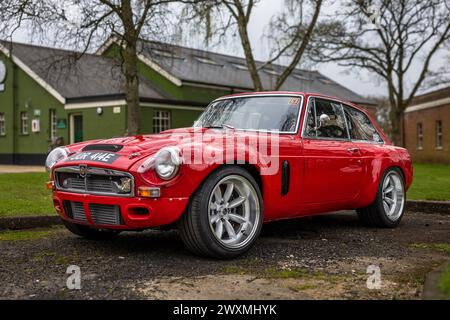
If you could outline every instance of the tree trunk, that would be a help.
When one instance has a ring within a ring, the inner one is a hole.
[[[392,127],[391,130],[391,134],[392,142],[397,146],[404,146],[403,135],[403,123],[404,125],[403,116],[404,114],[402,106],[395,106],[391,108],[390,113],[390,122]]]
[[[126,91],[127,113],[127,128],[126,135],[135,135],[140,133],[140,113],[139,90],[138,63],[138,61],[136,49],[136,45],[131,44],[127,42],[124,51],[124,71],[126,82]]]
[[[252,49],[248,34],[247,27],[247,22],[243,16],[239,16],[238,23],[238,27],[242,45],[246,59],[248,68],[253,82],[255,91],[262,91],[263,87],[254,58]]]
[[[134,16],[130,0],[122,0],[121,20],[123,24],[124,30],[123,42],[125,46],[123,50],[123,65],[126,84],[127,119],[127,126],[126,135],[135,135],[140,133],[140,114],[139,87],[138,68],[137,45],[139,34],[134,23],[133,18]]]

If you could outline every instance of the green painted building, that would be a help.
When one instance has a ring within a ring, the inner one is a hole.
[[[126,132],[127,108],[125,99],[124,78],[121,72],[119,44],[112,37],[94,54],[86,54],[79,57],[75,52],[18,43],[0,42],[0,164],[43,164],[48,151],[51,147],[87,140],[120,136]],[[141,123],[142,133],[153,133],[172,128],[190,126],[210,101],[222,95],[252,90],[252,83],[243,59],[184,47],[151,42],[140,42],[139,49]],[[373,103],[315,71],[296,70],[289,78],[282,90],[309,91],[333,95],[372,108]],[[282,70],[281,66],[273,65],[264,69],[261,74],[265,87],[270,87]]]

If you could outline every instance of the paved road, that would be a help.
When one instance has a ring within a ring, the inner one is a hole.
[[[425,274],[434,267],[450,259],[450,253],[435,244],[446,244],[450,248],[450,216],[435,214],[407,213],[400,227],[396,229],[370,229],[361,227],[354,213],[343,213],[335,215],[310,218],[269,224],[254,248],[247,255],[232,261],[220,261],[200,258],[192,255],[184,249],[176,231],[149,231],[138,233],[124,233],[111,242],[90,241],[74,236],[61,227],[22,234],[26,241],[8,241],[11,236],[17,238],[17,234],[0,234],[0,298],[36,299],[41,298],[82,299],[127,298],[150,299],[216,299],[220,298],[259,299],[273,298],[294,299],[338,298],[349,299],[419,299]],[[78,265],[81,270],[81,290],[69,290],[66,286],[66,270],[69,265]],[[368,290],[366,270],[369,265],[380,266],[381,278],[381,289]]]
[[[0,165],[0,174],[5,173],[20,173],[39,172],[45,172],[45,167],[43,166],[28,166],[8,165]]]

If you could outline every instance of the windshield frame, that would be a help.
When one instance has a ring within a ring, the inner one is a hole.
[[[268,97],[295,97],[300,98],[299,109],[295,130],[296,131],[283,131],[275,130],[253,129],[245,129],[239,128],[229,129],[232,130],[238,131],[261,132],[279,134],[295,135],[298,134],[299,130],[304,101],[304,94],[286,93],[275,93],[273,94],[247,94],[232,96],[227,96],[219,98],[214,100],[205,108],[204,112],[213,104],[219,101],[235,99],[244,98],[252,98],[257,97],[261,98]],[[203,113],[200,116],[196,121],[196,122],[202,117]]]

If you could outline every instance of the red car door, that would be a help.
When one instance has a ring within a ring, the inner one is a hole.
[[[309,98],[303,134],[304,180],[301,195],[303,204],[312,204],[347,201],[352,200],[357,197],[361,186],[363,170],[360,150],[349,138],[349,134],[342,106],[340,103],[320,98]]]
[[[379,153],[383,151],[383,141],[380,134],[377,131],[368,116],[362,111],[347,105],[343,105],[344,111],[347,121],[350,137],[354,144],[360,151],[362,160],[365,167],[366,177],[366,181],[374,183],[376,182],[373,176],[374,161]]]

